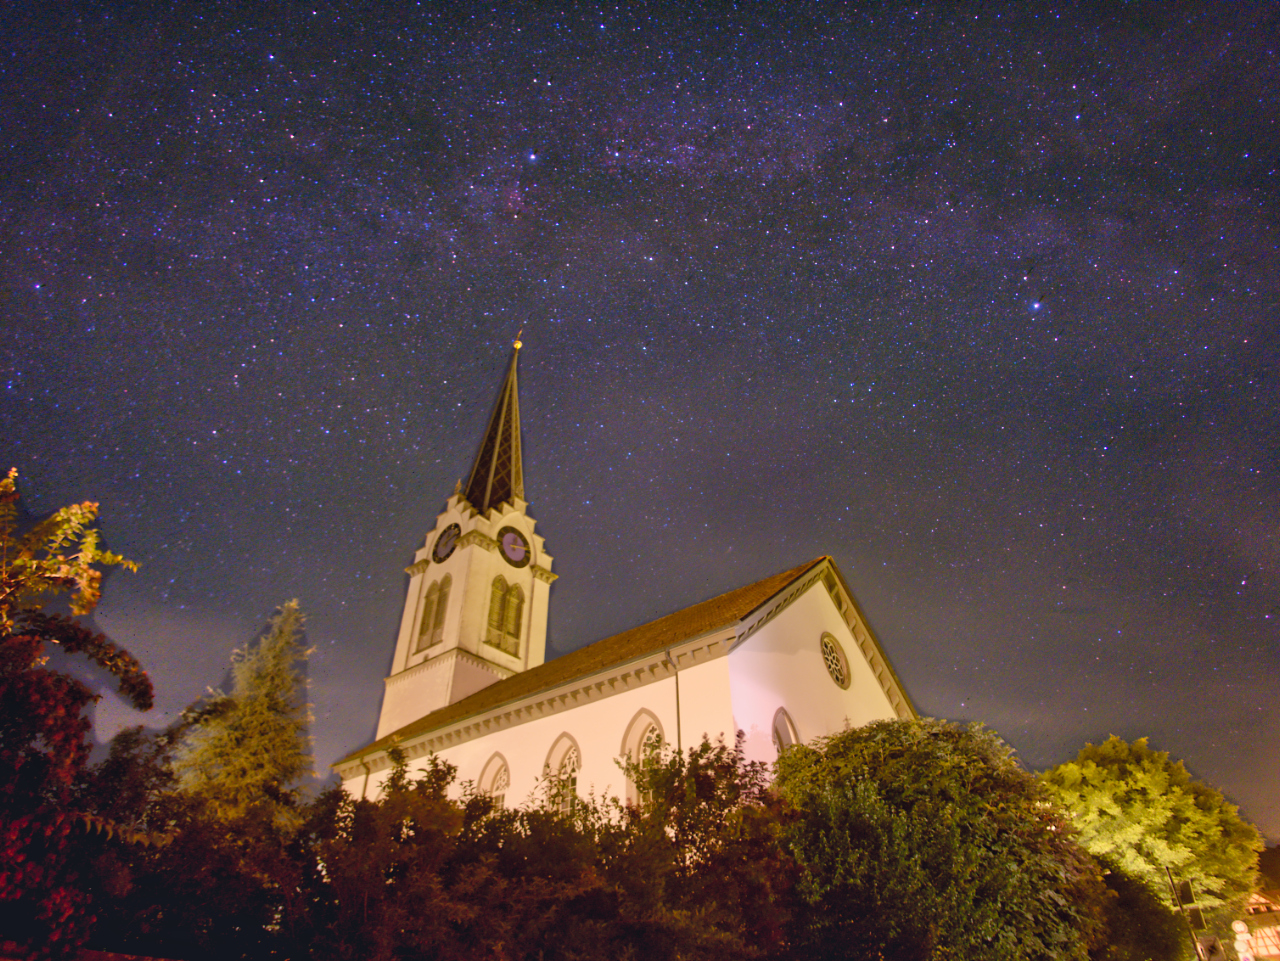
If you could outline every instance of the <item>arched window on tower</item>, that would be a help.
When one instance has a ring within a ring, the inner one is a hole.
[[[444,640],[444,628],[451,584],[451,576],[446,574],[440,583],[440,587],[436,609],[433,616],[430,646],[434,646]]]
[[[428,588],[424,597],[419,632],[414,651],[415,655],[443,641],[445,616],[447,611],[448,599],[452,578],[447,574],[441,581],[432,583]]]
[[[520,639],[524,600],[521,588],[517,585],[508,585],[504,578],[500,576],[493,581],[491,592],[491,601],[486,638],[486,643],[513,656],[519,656]]]

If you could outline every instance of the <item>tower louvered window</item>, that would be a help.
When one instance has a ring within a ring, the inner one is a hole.
[[[449,593],[451,585],[451,576],[447,575],[441,581],[432,583],[427,590],[423,604],[419,632],[414,653],[420,652],[443,641],[445,618],[447,611]]]
[[[493,581],[486,643],[511,655],[519,656],[521,627],[523,619],[523,593],[519,585],[508,585],[504,578],[500,576]]]

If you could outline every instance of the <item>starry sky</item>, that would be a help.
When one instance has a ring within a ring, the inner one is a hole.
[[[551,594],[550,647],[559,653],[826,553],[836,557],[921,714],[988,723],[1037,770],[1071,757],[1088,740],[1146,736],[1226,792],[1271,838],[1280,838],[1280,526],[1280,322],[1280,7],[1268,4],[649,4],[80,2],[5,5],[0,33],[0,463],[18,467],[26,508],[37,515],[74,500],[97,499],[108,544],[142,566],[110,577],[96,622],[143,660],[158,686],[157,726],[224,678],[230,652],[253,638],[276,605],[297,596],[307,613],[317,767],[371,738],[414,552],[472,458],[519,329],[526,491],[560,577]],[[110,694],[96,707],[100,737],[134,718]]]

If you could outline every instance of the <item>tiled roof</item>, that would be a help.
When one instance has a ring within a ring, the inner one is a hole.
[[[606,638],[490,685],[464,699],[437,710],[340,759],[335,766],[385,750],[397,743],[508,702],[524,698],[736,623],[827,558],[821,557],[797,567],[713,598],[616,635]]]

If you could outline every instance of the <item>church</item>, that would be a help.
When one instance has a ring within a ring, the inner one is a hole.
[[[374,742],[333,764],[351,796],[375,799],[391,769],[390,749],[403,750],[412,774],[433,754],[456,766],[459,780],[511,807],[537,797],[566,809],[588,792],[637,800],[619,760],[638,759],[657,744],[683,749],[742,731],[747,759],[772,762],[782,747],[878,719],[916,717],[913,707],[832,557],[824,556],[546,661],[546,631],[554,562],[524,500],[517,375],[520,346],[518,339],[466,486],[458,485],[408,569],[408,590]]]

